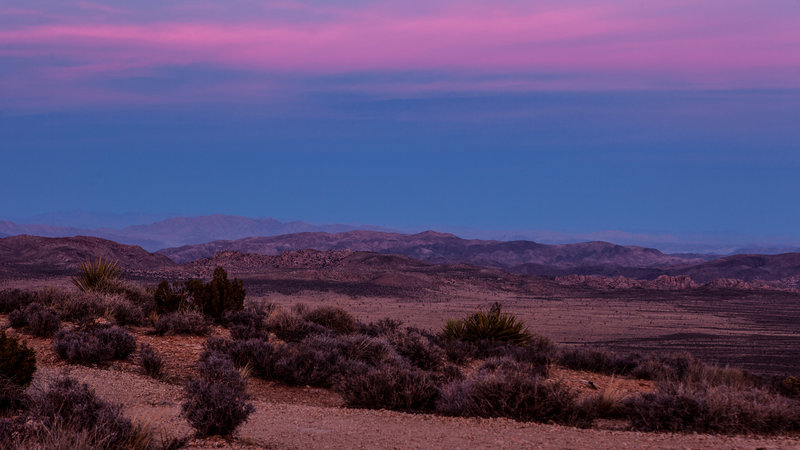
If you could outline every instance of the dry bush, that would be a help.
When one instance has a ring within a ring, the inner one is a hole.
[[[265,309],[246,307],[244,310],[235,312],[227,313],[223,321],[230,330],[232,337],[237,340],[244,340],[256,338],[264,339],[268,338],[268,331],[265,322],[268,313]]]
[[[387,317],[379,320],[376,322],[371,322],[368,324],[358,323],[358,329],[359,333],[375,337],[387,335],[399,331],[402,325],[402,321],[392,319]]]
[[[31,302],[35,301],[32,293],[16,289],[13,290],[6,290],[0,291],[0,313],[5,314],[9,313],[15,310],[23,308]]]
[[[74,379],[62,377],[54,381],[45,390],[35,390],[31,396],[26,421],[28,427],[21,430],[20,441],[30,444],[30,448],[64,448],[68,445],[79,446],[74,448],[112,449],[148,449],[157,447],[155,438],[143,428],[135,425],[121,414],[121,408],[107,403],[97,398],[91,389],[85,384],[80,384]]]
[[[284,309],[276,309],[267,317],[265,325],[267,330],[275,334],[278,338],[288,342],[299,342],[311,334],[314,333],[324,334],[330,331],[326,328],[321,326],[307,321],[298,316]]]
[[[200,379],[190,381],[185,388],[185,400],[182,406],[182,412],[199,436],[221,435],[226,436],[231,435],[239,425],[245,422],[254,409],[253,405],[248,403],[249,397],[246,393],[246,382],[231,360],[218,353],[208,353],[198,363],[198,373],[202,375]]]
[[[161,356],[148,344],[141,344],[139,352],[139,362],[145,374],[153,378],[158,379],[163,376],[164,362]]]
[[[441,397],[437,404],[437,411],[443,414],[470,417],[505,417],[523,421],[551,422],[575,425],[582,425],[588,421],[575,403],[576,394],[563,384],[529,372],[524,365],[510,359],[498,359],[490,361],[465,379],[448,384],[442,390]]]
[[[204,336],[210,333],[211,329],[208,319],[202,313],[194,311],[182,311],[168,314],[159,318],[155,325],[155,333],[159,335],[189,335]]]
[[[305,312],[302,316],[305,320],[322,326],[338,333],[345,334],[352,334],[356,329],[356,320],[351,314],[342,308],[333,306],[324,306]]]
[[[330,387],[334,380],[340,374],[340,358],[338,354],[322,351],[303,343],[285,346],[283,351],[273,353],[273,361],[272,368],[274,379],[290,385]]]
[[[387,335],[388,340],[395,348],[398,353],[409,360],[415,366],[424,370],[437,370],[444,365],[445,356],[445,352],[437,337],[431,334],[419,329],[409,327],[402,331],[398,331]]]
[[[584,348],[575,348],[562,351],[557,357],[557,361],[560,365],[573,370],[580,370],[611,375],[622,375],[631,373],[639,364],[639,357],[635,355],[628,355],[622,356],[612,352],[595,350]]]
[[[38,303],[31,303],[24,308],[13,311],[9,316],[9,321],[14,328],[20,328],[30,334],[40,337],[49,337],[54,335],[60,327],[61,323],[56,312],[51,308],[42,305]]]
[[[635,429],[645,431],[691,431],[733,434],[738,433],[757,433],[764,434],[794,432],[800,430],[800,402],[780,396],[760,388],[741,388],[724,385],[704,385],[668,382],[660,385],[655,392],[626,400],[625,405],[627,415]]]
[[[82,364],[98,364],[114,359],[124,359],[136,349],[136,340],[131,334],[119,327],[111,328],[92,328],[87,331],[71,331],[61,330],[56,334],[53,345],[55,352],[63,359],[70,362]]]
[[[340,379],[335,388],[342,396],[348,406],[360,408],[386,409],[410,412],[429,412],[434,410],[439,393],[435,380],[429,373],[415,368],[390,364],[385,364],[378,367],[371,367],[359,373],[352,373]]]

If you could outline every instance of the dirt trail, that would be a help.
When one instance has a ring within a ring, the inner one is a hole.
[[[290,403],[259,397],[254,402],[256,411],[231,442],[219,439],[191,440],[190,448],[319,448],[341,449],[364,448],[434,448],[449,449],[478,448],[571,448],[613,449],[636,448],[664,449],[687,448],[751,449],[758,448],[781,449],[800,448],[800,437],[780,437],[776,438],[687,434],[665,434],[599,430],[585,430],[553,425],[521,423],[505,419],[467,419],[383,411],[314,406]],[[136,374],[114,370],[69,366],[68,374],[89,384],[104,400],[124,404],[126,415],[154,427],[166,436],[185,436],[191,434],[191,428],[179,415],[181,390],[177,385],[160,382]],[[43,366],[37,373],[37,383],[42,383],[64,371],[63,367]]]

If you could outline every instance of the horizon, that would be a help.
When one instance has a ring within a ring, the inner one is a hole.
[[[98,234],[92,232],[113,231],[122,231],[129,227],[153,225],[175,219],[192,219],[215,218],[277,221],[281,224],[297,223],[323,228],[316,232],[331,233],[362,230],[406,234],[417,234],[430,231],[451,234],[463,239],[510,241],[530,241],[551,245],[591,242],[604,242],[618,245],[654,248],[666,254],[693,253],[722,256],[745,253],[777,254],[795,252],[800,252],[800,244],[789,240],[774,240],[731,234],[724,235],[699,233],[680,235],[665,233],[660,234],[614,230],[603,230],[587,233],[568,233],[551,230],[494,230],[440,225],[436,226],[411,228],[400,228],[379,224],[339,223],[321,223],[270,217],[252,217],[224,214],[214,214],[193,216],[175,215],[155,215],[140,213],[115,214],[81,211],[63,211],[24,218],[0,217],[0,222],[7,221],[20,226],[48,226],[86,232],[91,236],[103,237],[102,233]],[[260,236],[243,235],[235,238],[218,237],[211,240],[226,240]],[[68,237],[67,233],[46,234],[51,237]],[[324,227],[349,227],[345,230],[331,230]],[[262,236],[273,236],[286,233],[271,233]]]
[[[528,4],[506,0],[487,5],[479,2],[383,3],[305,1],[200,3],[181,0],[162,3],[121,0],[110,3],[9,0],[0,10],[0,142],[4,169],[0,181],[0,216],[17,219],[74,210],[156,217],[222,214],[324,223],[367,224],[401,229],[467,230],[468,234],[538,232],[553,239],[598,235],[704,241],[711,245],[796,245],[800,240],[797,175],[800,164],[800,76],[800,2],[786,0],[754,5],[744,1],[707,0],[699,4],[571,1]]]

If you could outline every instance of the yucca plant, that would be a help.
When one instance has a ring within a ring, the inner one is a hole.
[[[500,303],[494,303],[488,312],[481,310],[461,320],[449,320],[442,333],[443,337],[471,342],[484,340],[505,342],[517,345],[523,345],[529,342],[533,336],[527,329],[522,321],[518,320],[514,315],[501,312],[501,307]]]
[[[120,269],[117,262],[105,261],[101,258],[93,261],[88,261],[81,264],[78,274],[72,278],[72,282],[77,288],[83,292],[90,291],[104,291],[108,290],[113,286],[114,282],[120,279]]]

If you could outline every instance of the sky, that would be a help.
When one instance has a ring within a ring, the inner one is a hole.
[[[247,0],[139,1],[4,0],[0,6],[0,218],[19,220],[40,214],[73,210],[156,216],[226,214],[326,223],[363,223],[393,227],[492,230],[539,230],[579,235],[610,230],[658,235],[742,236],[735,238],[800,243],[800,35],[800,0],[689,0],[430,1],[263,1]]]

